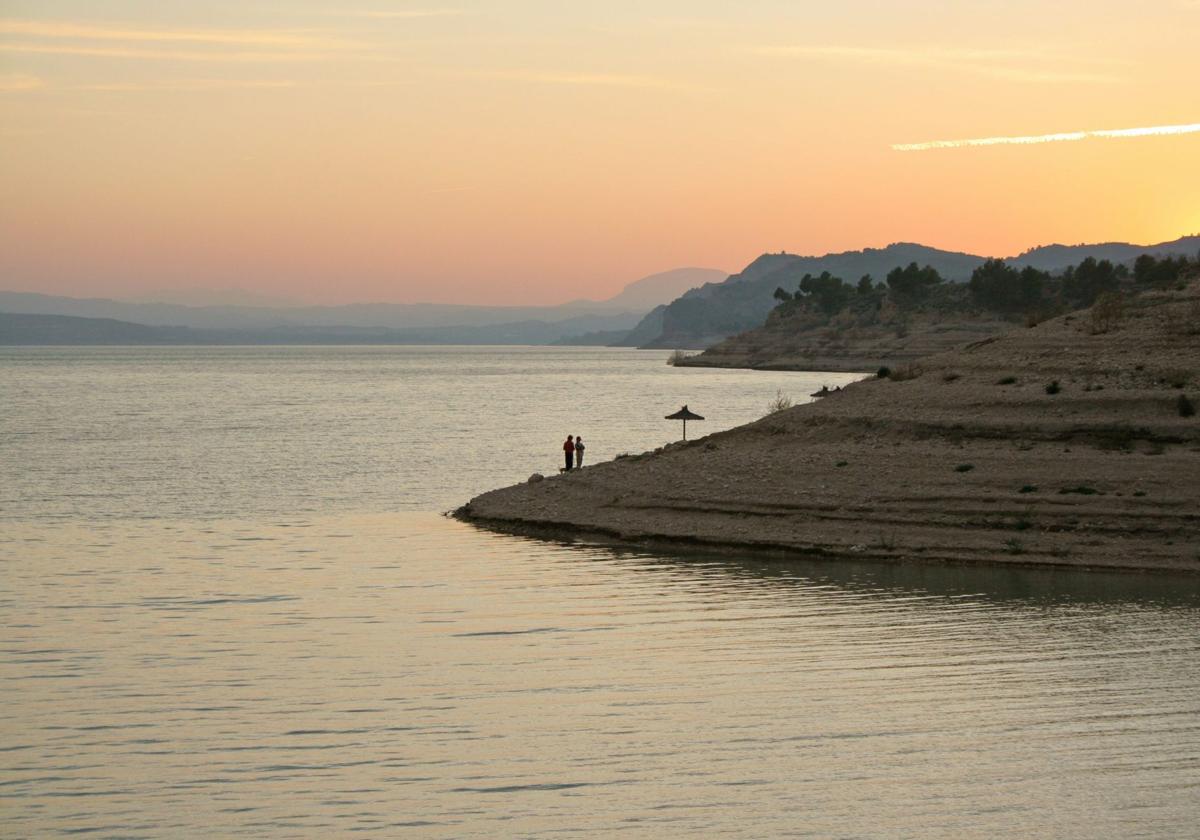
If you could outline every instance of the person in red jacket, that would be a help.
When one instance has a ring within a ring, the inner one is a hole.
[[[572,468],[574,457],[575,448],[573,435],[569,435],[563,445],[563,449],[565,457],[565,470],[569,472]]]

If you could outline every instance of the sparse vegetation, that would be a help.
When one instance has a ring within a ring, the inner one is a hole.
[[[1186,394],[1180,394],[1176,402],[1177,410],[1180,417],[1193,417],[1196,413],[1195,406]]]
[[[893,381],[904,381],[918,378],[924,373],[923,368],[915,364],[908,364],[891,371],[889,377]]]
[[[1179,306],[1168,308],[1164,314],[1164,327],[1166,332],[1173,335],[1200,335],[1200,301],[1194,301],[1186,307]]]
[[[1045,386],[1045,393],[1049,395],[1055,395],[1061,392],[1061,386],[1058,380],[1054,380]]]
[[[1161,381],[1166,384],[1175,389],[1183,389],[1190,381],[1192,375],[1190,371],[1182,369],[1164,371]]]
[[[848,462],[844,460],[840,461],[839,461],[834,465],[839,468],[844,467],[848,465]]]
[[[892,372],[890,367],[886,366],[881,366],[877,372],[877,378],[882,379],[889,378]]]
[[[1120,323],[1124,316],[1124,300],[1121,294],[1115,291],[1104,291],[1098,298],[1092,308],[1089,329],[1092,334],[1102,334],[1114,330]]]
[[[1027,485],[1022,486],[1018,492],[1024,494],[1030,493],[1037,492],[1039,486],[1035,485]]]
[[[694,354],[692,354],[680,349],[675,349],[670,355],[667,360],[667,365],[674,366],[679,364]]]
[[[963,473],[971,471],[975,468],[973,464],[960,464],[955,467],[955,471],[958,472]]]
[[[777,390],[776,396],[768,403],[767,416],[793,407],[793,402],[792,398],[783,394],[781,390]]]
[[[1011,538],[1005,542],[1005,549],[1009,554],[1016,555],[1020,555],[1025,553],[1025,547],[1022,541],[1015,538]]]
[[[954,372],[948,372],[942,375],[943,382],[950,383],[955,381],[961,378],[961,374]]]
[[[1060,489],[1059,494],[1094,495],[1101,493],[1094,488],[1084,485],[1076,485],[1078,486],[1064,488]]]
[[[1017,377],[1013,376],[1007,376],[997,381],[996,385],[1009,385],[1016,384],[1018,381]]]

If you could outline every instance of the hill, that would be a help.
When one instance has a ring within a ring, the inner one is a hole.
[[[869,378],[813,403],[784,410],[737,429],[481,495],[456,512],[459,517],[488,527],[549,537],[672,547],[687,546],[893,561],[980,562],[1200,572],[1200,281],[1180,290],[1142,292],[1114,321],[1093,309],[1063,316],[922,360],[901,378]]]
[[[609,306],[646,312],[656,307],[670,302],[693,288],[722,281],[728,276],[727,272],[716,269],[690,267],[671,270],[647,276],[628,285],[619,294],[602,302]]]
[[[126,345],[204,343],[187,328],[162,328],[105,318],[81,318],[57,315],[19,314],[0,312],[0,345]]]
[[[726,338],[762,325],[777,302],[771,297],[777,287],[794,289],[804,274],[818,275],[825,271],[854,283],[868,273],[878,282],[893,268],[913,263],[931,266],[949,281],[963,282],[987,257],[941,250],[913,243],[896,243],[883,248],[804,257],[787,254],[766,254],[723,282],[694,289],[667,305],[661,313],[650,313],[634,331],[640,336],[655,333],[654,339],[640,341],[639,346],[663,348],[706,348]],[[1046,271],[1058,271],[1089,256],[1129,265],[1141,253],[1195,256],[1200,250],[1200,235],[1147,246],[1118,243],[1070,246],[1054,245],[1033,249],[1007,261],[1019,269],[1028,266]]]
[[[682,290],[725,275],[716,269],[684,268],[644,277],[626,286],[622,292],[606,301],[580,300],[556,306],[505,307],[439,304],[398,304],[376,303],[333,306],[199,305],[177,302],[153,302],[53,296],[35,293],[0,291],[0,311],[16,314],[63,316],[106,319],[156,327],[187,327],[199,330],[248,331],[261,336],[279,333],[302,336],[306,331],[316,335],[330,329],[351,334],[359,330],[403,330],[411,332],[387,339],[415,343],[547,343],[603,330],[618,338],[637,324],[648,311],[675,298]],[[255,300],[245,292],[190,290],[174,295],[175,301]]]
[[[915,263],[888,273],[885,284],[850,283],[829,274],[804,277],[795,293],[781,288],[775,292],[777,303],[762,326],[731,337],[697,354],[674,362],[683,366],[870,371],[946,350],[1005,331],[1020,323],[1035,323],[1053,315],[1089,306],[1107,294],[1109,306],[1120,307],[1121,296],[1152,288],[1169,288],[1199,269],[1200,262],[1173,256],[1156,257],[1143,254],[1135,258],[1132,267],[1090,257],[1053,273],[1026,265],[1022,268],[994,259],[976,268],[968,284],[947,284],[932,269],[917,269]]]
[[[497,345],[545,345],[558,343],[582,334],[601,331],[610,336],[620,336],[626,332],[634,315],[588,315],[552,322],[532,320],[491,325],[428,327],[398,329],[383,327],[288,325],[218,329],[148,325],[114,319],[16,313],[0,313],[0,345],[123,345],[169,344],[232,345],[296,344],[384,344],[409,345],[454,344]]]

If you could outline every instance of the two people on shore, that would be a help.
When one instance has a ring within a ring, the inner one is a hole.
[[[565,464],[564,471],[570,471],[573,467],[578,468],[582,466],[584,452],[586,448],[580,436],[569,435],[563,445],[563,449],[565,458]]]

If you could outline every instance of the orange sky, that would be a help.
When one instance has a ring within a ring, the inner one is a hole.
[[[921,141],[1200,123],[1200,0],[972,0],[802,2],[781,0],[567,3],[434,0],[415,2],[296,0],[281,3],[42,0],[0,0],[0,288],[61,294],[119,296],[172,288],[231,287],[319,302],[362,300],[533,303],[607,297],[640,275],[688,264],[737,270],[764,250],[821,253],[905,240],[1000,256],[1052,241],[1158,241],[1200,231],[1200,134],[902,152],[890,146]]]

